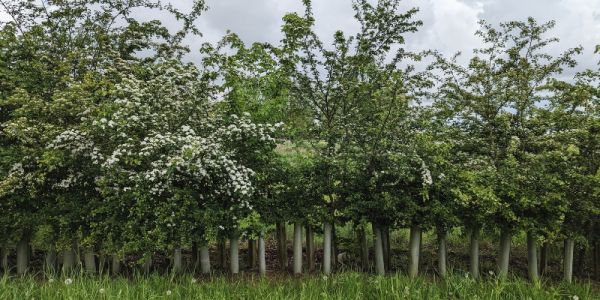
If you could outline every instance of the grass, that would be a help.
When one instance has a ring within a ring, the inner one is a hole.
[[[42,279],[31,276],[22,278],[5,276],[0,278],[0,299],[186,299],[379,299],[545,299],[581,299],[600,299],[600,294],[589,284],[582,283],[566,284],[532,284],[517,278],[504,280],[492,278],[476,281],[468,277],[455,275],[441,281],[426,277],[412,280],[403,275],[398,274],[382,277],[365,275],[358,273],[341,273],[329,277],[316,275],[300,277],[282,276],[271,276],[263,279],[255,275],[248,275],[234,278],[218,276],[195,279],[189,275],[183,276],[166,276],[162,275],[136,276],[132,278],[84,277]],[[71,279],[73,283],[67,284]]]

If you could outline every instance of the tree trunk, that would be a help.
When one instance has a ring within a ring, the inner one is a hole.
[[[527,232],[527,240],[528,262],[528,272],[530,280],[534,282],[537,282],[539,278],[538,268],[537,247],[537,243],[534,236],[531,232]]]
[[[584,267],[586,252],[586,247],[583,245],[581,245],[578,250],[579,250],[577,254],[577,268],[574,269],[575,271],[580,272],[584,270],[586,268]]]
[[[540,271],[539,271],[542,276],[543,276],[547,268],[548,264],[548,257],[549,247],[548,242],[544,242],[540,250],[540,265],[539,267]]]
[[[414,225],[410,228],[409,251],[409,270],[408,270],[410,278],[414,278],[418,275],[419,263],[420,250],[421,238],[421,229],[418,225]]]
[[[375,259],[376,271],[377,275],[385,275],[385,267],[383,247],[383,243],[382,238],[383,240],[381,229],[373,223],[372,225],[374,234]]]
[[[0,249],[0,257],[1,261],[0,266],[2,268],[3,272],[8,273],[9,269],[8,260],[9,251],[7,247],[5,246]]]
[[[278,251],[279,265],[282,271],[286,271],[288,267],[287,246],[286,226],[284,222],[280,222],[276,224],[277,230]]]
[[[293,253],[293,260],[294,262],[293,266],[293,270],[294,274],[301,274],[302,272],[302,224],[298,222],[297,222],[295,223],[294,224],[294,230]]]
[[[97,271],[95,256],[93,249],[86,249],[84,255],[84,259],[85,269],[87,273],[91,274],[95,274]]]
[[[443,278],[446,277],[447,271],[447,236],[446,232],[439,232],[438,235],[438,268],[439,276]]]
[[[564,243],[564,280],[569,283],[573,282],[572,281],[573,271],[573,264],[574,244],[575,246],[574,240],[570,239],[566,239]]]
[[[357,232],[358,239],[359,243],[359,246],[361,250],[361,264],[363,272],[368,272],[369,268],[369,251],[367,238],[364,225],[359,225]]]
[[[383,226],[382,229],[382,243],[384,255],[384,264],[385,270],[390,270],[391,262],[391,250],[389,238],[389,227],[387,226]]]
[[[179,248],[175,248],[173,254],[173,273],[181,273],[183,269],[182,262],[182,256],[181,249]]]
[[[226,246],[225,241],[223,238],[219,238],[218,243],[218,256],[220,267],[223,269],[221,270],[226,270],[228,267],[227,263]]]
[[[600,280],[600,243],[596,243],[595,246],[595,256],[596,258],[594,266],[596,280]]]
[[[142,266],[142,270],[144,274],[149,274],[151,269],[152,263],[152,255],[148,255],[150,256],[146,257]]]
[[[112,275],[116,275],[120,273],[121,263],[121,261],[118,255],[117,254],[113,254],[111,260],[111,273]]]
[[[326,222],[325,224],[324,222],[324,241],[323,252],[324,250],[323,259],[323,271],[326,275],[331,273],[331,267],[332,245],[332,227],[331,223]]]
[[[266,261],[265,248],[264,233],[261,232],[258,242],[258,251],[259,269],[259,273],[263,276],[267,275],[266,274]]]
[[[504,228],[501,233],[500,240],[500,252],[498,264],[498,275],[501,277],[505,277],[508,275],[510,255],[511,241],[511,235],[509,231]]]
[[[17,254],[17,274],[22,275],[26,273],[28,268],[30,255],[29,237],[28,236],[24,236],[19,242],[17,245],[17,250],[16,248]]]
[[[250,269],[253,269],[256,265],[257,260],[256,253],[257,250],[256,243],[257,245],[256,240],[252,239],[249,239],[248,242],[248,261],[247,261],[249,270]]]
[[[45,269],[45,271],[52,274],[56,272],[57,258],[57,254],[54,245],[51,245],[47,252],[46,252],[44,265]]]
[[[474,229],[471,231],[470,244],[470,272],[473,278],[475,279],[479,278],[479,229]]]
[[[73,243],[71,249],[64,250],[63,253],[63,262],[62,271],[67,274],[73,272],[77,264],[77,262],[76,243]]]
[[[338,266],[338,250],[337,237],[337,233],[336,229],[335,222],[331,222],[331,232],[332,230],[331,239],[331,251],[332,259],[331,257],[332,270],[336,270]]]
[[[207,244],[203,244],[200,248],[200,254],[199,256],[201,272],[204,274],[210,274],[211,270],[210,261],[209,249]]]
[[[315,268],[315,254],[314,235],[314,231],[312,227],[313,226],[307,225],[306,228],[306,247],[308,266],[308,271],[310,272],[314,272]]]
[[[232,274],[238,274],[239,272],[239,238],[236,234],[230,238],[230,270]]]
[[[193,271],[196,272],[194,271],[198,268],[200,261],[199,254],[198,243],[196,242],[192,242],[192,247],[191,251],[192,255],[191,260],[193,264]]]

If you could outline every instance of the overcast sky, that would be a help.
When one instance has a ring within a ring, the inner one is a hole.
[[[514,20],[525,20],[530,16],[536,18],[539,23],[554,20],[558,23],[551,34],[560,38],[560,43],[553,47],[552,52],[558,54],[566,49],[580,45],[584,47],[584,54],[579,57],[580,65],[578,69],[595,68],[599,58],[594,56],[593,52],[596,44],[600,44],[600,0],[403,0],[405,8],[418,7],[420,11],[417,16],[424,24],[418,33],[407,36],[407,47],[413,50],[436,49],[449,55],[459,51],[469,54],[471,49],[479,46],[479,41],[473,34],[478,28],[478,19],[484,19],[494,24]],[[205,40],[216,41],[229,29],[239,34],[245,42],[259,41],[276,42],[281,39],[280,28],[282,23],[281,18],[285,13],[293,11],[302,12],[301,0],[206,0],[209,7],[199,22]],[[350,0],[313,0],[314,11],[316,18],[316,31],[326,41],[331,41],[332,34],[339,29],[349,33],[357,32],[358,26],[354,19]]]
[[[540,23],[555,19],[557,24],[551,34],[560,38],[560,43],[553,46],[552,53],[557,54],[568,48],[580,45],[584,47],[584,52],[578,59],[580,63],[578,70],[597,67],[598,56],[594,56],[593,52],[596,44],[600,44],[600,0],[404,0],[402,5],[408,8],[417,6],[420,10],[417,16],[424,24],[418,33],[407,35],[407,48],[415,51],[427,49],[436,49],[447,55],[460,51],[466,54],[480,45],[474,34],[478,27],[478,19],[484,19],[493,24],[514,20],[524,20],[531,15]],[[245,42],[250,43],[256,41],[277,43],[281,38],[280,29],[282,16],[289,11],[303,12],[301,0],[206,0],[209,10],[198,20],[198,24],[205,37],[190,39],[193,52],[187,59],[194,61],[199,61],[198,49],[203,41],[217,42],[228,29],[238,34]],[[325,42],[329,42],[335,30],[342,30],[348,34],[357,32],[358,25],[353,18],[351,0],[312,0],[316,19],[316,30]],[[162,17],[154,12],[150,14],[139,14],[142,19],[160,18],[167,24],[174,21]],[[172,2],[183,9],[191,4],[191,0],[177,0]],[[0,13],[0,19],[6,19],[6,15]]]

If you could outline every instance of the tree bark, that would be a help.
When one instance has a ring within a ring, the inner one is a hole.
[[[505,229],[502,229],[500,240],[500,252],[498,264],[498,275],[501,277],[505,277],[508,275],[510,256],[511,241],[512,237],[509,231]]]
[[[207,244],[203,244],[200,248],[200,254],[199,256],[201,272],[204,274],[210,274],[211,270],[210,267],[210,260],[209,249]]]
[[[29,236],[25,236],[18,242],[16,252],[17,250],[17,273],[18,275],[22,275],[26,273],[28,268],[30,255],[29,250],[30,252],[29,243]]]
[[[232,274],[238,274],[239,272],[239,238],[236,234],[230,238],[230,270]]]
[[[307,254],[308,270],[310,272],[314,272],[315,268],[315,254],[314,235],[314,231],[311,225],[307,225],[306,228],[306,250]]]
[[[374,237],[375,257],[375,261],[376,271],[377,275],[385,275],[385,266],[384,257],[382,236],[382,232],[380,228],[373,223],[372,225],[373,227]]]
[[[539,267],[540,271],[539,271],[542,276],[543,276],[547,268],[548,264],[548,257],[549,247],[548,242],[544,242],[541,247],[540,252],[540,265]]]
[[[442,231],[441,231],[439,232],[438,233],[438,268],[439,276],[443,278],[446,277],[447,271],[447,233]]]
[[[54,245],[51,245],[47,252],[46,252],[44,264],[45,271],[52,274],[56,272],[57,258],[57,254]]]
[[[173,273],[180,273],[183,271],[182,260],[182,256],[181,249],[179,248],[175,248],[173,254]]]
[[[528,262],[528,272],[530,280],[534,282],[537,282],[539,278],[538,268],[537,247],[537,243],[534,236],[531,232],[527,232],[527,240]]]
[[[287,270],[288,266],[287,247],[287,240],[286,227],[284,222],[280,222],[276,224],[277,230],[278,251],[279,265],[282,271],[283,271]]]
[[[248,242],[248,267],[249,269],[253,269],[256,265],[257,260],[256,253],[257,249],[256,244],[256,240],[252,239],[249,239]]]
[[[1,258],[0,267],[2,268],[3,272],[8,273],[9,271],[8,259],[9,251],[7,247],[2,247],[0,250],[0,260]]]
[[[258,251],[259,269],[259,273],[263,276],[267,275],[266,274],[266,261],[265,248],[264,233],[261,232],[258,242]]]
[[[150,272],[153,261],[152,260],[152,255],[148,255],[150,256],[146,257],[142,266],[142,270],[144,274],[149,274]]]
[[[410,228],[409,251],[409,270],[408,270],[410,278],[414,278],[418,275],[419,265],[420,248],[421,240],[421,229],[418,225],[414,225]]]
[[[95,255],[93,249],[86,249],[84,255],[84,259],[85,269],[87,273],[94,274],[97,272],[96,262],[95,259]]]
[[[367,272],[369,269],[369,251],[367,238],[364,225],[359,225],[357,232],[358,239],[359,243],[359,246],[361,250],[361,264],[363,272]]]
[[[572,281],[573,271],[573,264],[574,244],[575,246],[574,240],[570,239],[566,239],[564,243],[564,280],[569,283],[573,282]]]
[[[335,222],[331,222],[331,232],[332,230],[331,239],[331,253],[332,257],[331,260],[332,270],[336,270],[338,267],[338,250],[337,237],[337,233],[336,229]]]
[[[112,275],[116,275],[120,273],[121,263],[121,261],[118,255],[117,254],[113,254],[111,258],[111,273]]]
[[[391,262],[391,250],[389,234],[389,227],[387,226],[383,226],[382,229],[382,241],[384,256],[384,262],[385,270],[390,270]]]
[[[218,256],[220,267],[223,269],[221,270],[225,270],[228,268],[227,261],[226,248],[225,239],[221,238],[219,238],[218,245]]]
[[[470,243],[470,272],[473,278],[477,279],[478,277],[479,279],[479,229],[477,228],[478,229],[473,229],[471,232]]]
[[[324,250],[323,259],[323,271],[326,275],[331,273],[331,267],[332,245],[332,227],[331,223],[326,222],[325,224],[324,222],[324,246],[323,252]]]
[[[64,273],[68,273],[73,272],[77,264],[77,262],[76,243],[73,243],[71,249],[64,250],[63,253],[63,264],[62,269]]]
[[[297,222],[295,223],[294,224],[294,230],[293,253],[293,260],[294,262],[293,266],[293,270],[294,274],[301,274],[302,272],[302,224],[298,222]]]

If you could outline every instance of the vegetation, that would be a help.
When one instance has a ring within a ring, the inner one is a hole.
[[[494,24],[482,23],[477,35],[483,42],[465,66],[430,49],[416,54],[404,49],[407,34],[418,31],[423,22],[416,19],[417,8],[402,11],[399,0],[352,1],[360,31],[352,36],[338,30],[331,45],[325,45],[313,30],[315,21],[310,0],[304,0],[305,12],[284,15],[280,44],[245,44],[232,32],[216,44],[201,45],[203,61],[196,65],[181,61],[190,50],[183,42],[186,37],[200,34],[194,23],[206,7],[202,0],[196,0],[186,13],[158,0],[21,1],[0,0],[1,8],[13,18],[0,24],[0,245],[3,271],[22,275],[36,269],[69,275],[82,267],[89,276],[109,269],[112,275],[122,273],[126,257],[135,256],[134,267],[148,273],[157,254],[170,253],[170,269],[175,275],[186,270],[181,254],[191,249],[193,264],[208,275],[215,264],[233,274],[240,273],[240,243],[248,239],[248,265],[267,275],[265,239],[275,230],[279,268],[288,270],[287,224],[293,224],[293,274],[319,270],[329,276],[342,258],[339,229],[350,227],[357,237],[355,251],[360,253],[362,271],[384,275],[392,270],[393,231],[409,229],[407,274],[412,279],[419,277],[424,233],[435,232],[438,246],[436,275],[450,279],[427,286],[426,279],[407,280],[400,275],[364,279],[357,274],[287,281],[277,296],[359,295],[357,288],[374,295],[418,293],[417,298],[439,298],[451,293],[489,297],[547,297],[558,297],[573,290],[584,296],[593,293],[583,287],[565,285],[549,289],[539,288],[540,276],[548,264],[548,249],[564,244],[564,281],[572,282],[575,250],[591,253],[597,278],[600,267],[600,70],[587,70],[567,79],[583,49],[575,46],[554,57],[549,51],[558,40],[552,37],[553,22],[541,24],[532,19]],[[498,280],[475,282],[448,274],[448,233],[458,229],[469,236],[469,278],[479,279],[481,236],[495,237],[498,245]],[[536,284],[528,291],[520,279],[503,281],[509,274],[511,244],[520,233],[527,236],[528,278]],[[185,275],[168,281],[156,278],[140,279],[141,290],[127,290],[132,296],[150,292],[143,287],[156,281],[158,288],[172,282],[183,288],[172,293],[212,293],[203,287],[187,286]],[[157,20],[140,21],[130,16],[137,9],[161,11],[179,21],[180,29],[172,33]],[[106,291],[118,290],[121,283],[77,278],[73,297],[90,296],[85,288],[106,284]],[[256,296],[272,286],[268,281],[239,282],[241,295]],[[14,289],[6,277],[0,286],[9,294],[34,279],[17,279]],[[44,253],[43,267],[30,265],[32,248]],[[42,297],[55,292],[45,283],[28,291]],[[324,244],[316,265],[315,232]],[[218,293],[226,283],[223,279],[208,279]],[[210,245],[218,244],[217,264],[211,262]],[[368,233],[373,232],[373,250],[369,250]]]

